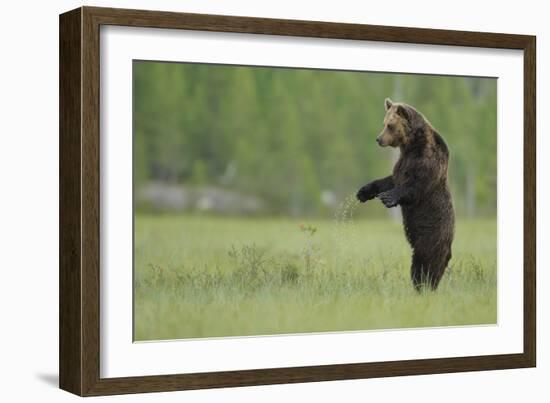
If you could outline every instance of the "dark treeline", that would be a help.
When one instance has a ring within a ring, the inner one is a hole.
[[[146,62],[134,62],[134,180],[137,188],[149,182],[162,182],[196,187],[213,186],[257,197],[265,202],[270,214],[317,215],[330,213],[330,203],[344,198],[366,182],[389,173],[397,152],[377,147],[374,139],[381,130],[384,113],[383,101],[385,97],[411,104],[424,113],[446,140],[451,151],[450,180],[458,214],[464,216],[495,215],[496,208],[496,79],[377,73]]]

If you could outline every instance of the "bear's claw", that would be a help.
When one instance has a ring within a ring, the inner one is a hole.
[[[361,202],[363,203],[367,201],[367,199],[365,193],[363,192],[363,188],[361,188],[356,194],[356,198]]]
[[[376,195],[374,191],[373,186],[372,184],[368,184],[359,189],[359,190],[356,195],[357,199],[361,202],[363,203],[374,198]]]
[[[398,203],[397,197],[396,196],[393,192],[389,191],[381,193],[377,196],[386,207],[389,208],[395,207]]]

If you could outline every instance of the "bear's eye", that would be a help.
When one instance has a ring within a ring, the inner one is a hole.
[[[394,129],[394,125],[392,124],[388,124],[387,128],[391,131],[395,130]]]

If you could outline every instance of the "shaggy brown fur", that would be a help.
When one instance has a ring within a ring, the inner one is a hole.
[[[412,282],[418,291],[426,284],[435,290],[439,283],[451,258],[451,246],[454,234],[454,213],[451,196],[447,181],[449,151],[443,139],[425,118],[422,114],[409,105],[402,103],[393,103],[390,99],[385,99],[386,115],[384,121],[384,129],[377,139],[380,146],[400,147],[400,157],[394,167],[392,175],[369,183],[358,191],[357,198],[362,202],[378,197],[387,208],[401,206],[406,237],[413,250],[411,272]]]

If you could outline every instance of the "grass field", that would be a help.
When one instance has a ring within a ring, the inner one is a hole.
[[[458,221],[453,249],[453,258],[437,292],[415,293],[409,278],[410,250],[404,236],[401,224],[389,221],[364,219],[357,221],[312,220],[303,224],[289,219],[229,218],[204,216],[153,216],[137,215],[135,222],[135,274],[134,278],[135,341],[166,339],[255,335],[413,327],[485,324],[497,323],[496,221],[492,220]]]

